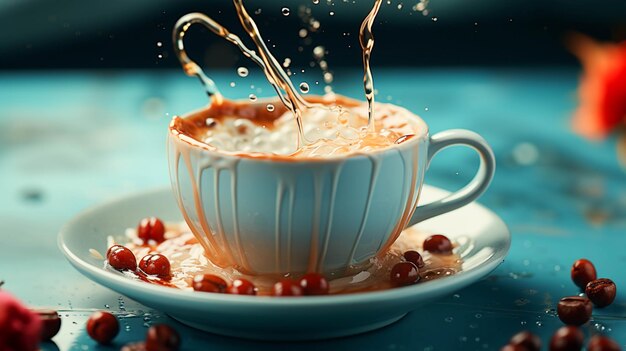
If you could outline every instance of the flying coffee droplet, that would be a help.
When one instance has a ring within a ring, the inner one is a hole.
[[[330,16],[334,16],[335,12],[334,11],[330,11],[329,14]]]
[[[325,48],[322,46],[318,46],[313,49],[313,54],[316,59],[321,59],[324,57],[325,53]]]
[[[319,0],[312,0],[313,4],[317,4],[315,5],[319,4]]]
[[[266,109],[267,107],[267,111],[272,112],[273,112],[275,108],[273,104],[267,104]]]
[[[309,92],[309,86],[306,82],[302,82],[299,86],[301,92],[305,94]]]
[[[247,77],[249,73],[248,69],[245,67],[239,67],[237,70],[237,74],[241,77]]]
[[[234,82],[230,82],[229,86],[230,84],[230,87],[235,87],[236,85],[236,83]]]
[[[298,32],[300,38],[304,38],[306,37],[308,33],[306,29],[303,28],[299,30],[299,34]]]
[[[286,7],[283,7],[281,11],[284,16],[289,16],[290,12],[290,9]]]
[[[249,97],[250,100],[253,101],[253,102],[257,100],[257,96],[253,94],[250,94]]]
[[[162,42],[158,42],[156,43],[157,47],[162,47],[163,43],[162,45]]]
[[[289,67],[291,63],[291,59],[289,58],[285,58],[282,65],[283,65],[284,68],[288,68]]]

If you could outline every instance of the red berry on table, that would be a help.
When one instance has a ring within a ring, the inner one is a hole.
[[[394,265],[391,270],[390,275],[390,279],[393,284],[398,285],[408,285],[416,283],[420,278],[418,269],[416,265],[410,262],[401,262]]]
[[[193,277],[192,286],[195,291],[215,293],[224,293],[227,287],[226,281],[218,276],[210,274],[199,274]]]
[[[582,331],[577,327],[573,326],[565,326],[558,329],[553,335],[551,339],[549,347],[550,351],[564,351],[581,350],[584,342],[584,335]]]
[[[298,282],[290,279],[283,279],[276,283],[275,283],[272,289],[272,296],[279,296],[283,297],[288,296],[303,296],[303,291],[301,287]]]
[[[621,347],[614,341],[608,337],[599,335],[594,335],[589,341],[587,345],[587,351],[621,351]]]
[[[597,279],[597,275],[596,270],[593,264],[589,260],[585,259],[580,259],[575,261],[571,269],[571,279],[576,285],[582,289],[585,289],[587,283],[593,280]]]
[[[601,278],[589,282],[586,286],[585,293],[587,296],[593,303],[597,307],[604,307],[610,305],[614,301],[616,294],[616,287],[615,283],[611,280],[606,278]]]
[[[419,268],[424,268],[425,264],[421,255],[419,252],[413,250],[409,250],[409,251],[404,252],[403,256],[405,260],[414,264]]]
[[[157,277],[168,279],[170,276],[170,263],[168,259],[164,256],[160,254],[148,254],[142,258],[139,264],[139,268],[146,274],[159,276]]]
[[[147,334],[146,338],[145,347],[146,351],[175,351],[179,350],[181,341],[179,334],[171,327],[167,325],[161,324],[159,325],[155,325],[149,328]]]
[[[557,306],[557,315],[562,322],[569,325],[581,325],[587,322],[590,318],[592,314],[592,304],[589,298],[577,296],[561,298]]]
[[[509,341],[509,345],[516,345],[524,347],[528,351],[540,351],[541,347],[541,341],[539,337],[527,331],[523,331],[514,335]]]
[[[235,279],[232,283],[227,289],[227,293],[231,294],[240,295],[256,295],[256,289],[253,283],[247,280],[243,279]]]
[[[61,325],[61,319],[58,314],[57,311],[49,309],[32,309],[33,312],[36,313],[41,321],[41,340],[45,341],[51,339],[59,332]]]
[[[164,241],[165,228],[163,222],[159,219],[155,217],[148,217],[141,220],[137,228],[137,236],[141,239],[146,243],[150,240],[155,240],[158,244]]]
[[[443,235],[437,234],[436,235],[432,235],[425,239],[423,243],[423,249],[432,253],[447,254],[452,254],[453,246],[449,238]]]
[[[322,274],[316,273],[307,273],[300,279],[299,283],[305,295],[327,295],[329,292],[329,283]]]
[[[109,264],[115,269],[120,271],[125,270],[129,270],[133,271],[136,270],[137,266],[136,258],[132,251],[125,247],[121,245],[113,245],[108,249],[107,254],[107,260]]]
[[[119,331],[119,323],[115,316],[107,312],[103,312],[99,311],[91,315],[87,322],[87,333],[91,338],[101,344],[108,344],[115,338]]]

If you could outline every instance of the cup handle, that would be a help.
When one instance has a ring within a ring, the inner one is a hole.
[[[427,169],[432,159],[439,151],[450,146],[459,145],[464,145],[472,148],[480,155],[480,166],[474,178],[463,188],[439,200],[426,204],[418,206],[408,225],[410,226],[427,219],[456,209],[468,204],[478,198],[488,187],[493,177],[495,169],[495,158],[492,150],[486,141],[478,134],[468,130],[457,129],[440,132],[431,137],[428,153],[426,165]]]

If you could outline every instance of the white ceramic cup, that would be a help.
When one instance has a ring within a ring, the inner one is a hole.
[[[369,259],[388,249],[406,227],[465,205],[479,197],[489,185],[495,171],[495,161],[492,150],[481,136],[468,130],[448,130],[430,136],[426,127],[409,140],[391,147],[363,154],[307,159],[262,158],[228,154],[206,146],[181,133],[175,116],[170,126],[168,142],[170,173],[174,193],[186,221],[204,248],[207,257],[220,266],[232,265],[249,274],[277,274],[313,272],[340,272],[350,266],[367,263]],[[418,205],[424,175],[433,156],[442,149],[454,145],[464,145],[472,148],[480,155],[480,167],[474,179],[462,189],[436,202]],[[426,125],[417,116],[410,114],[416,123]]]

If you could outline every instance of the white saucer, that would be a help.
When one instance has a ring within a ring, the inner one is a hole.
[[[99,205],[80,214],[64,226],[59,235],[59,247],[73,266],[90,279],[150,307],[166,312],[172,317],[193,327],[218,334],[255,339],[288,340],[318,339],[350,335],[365,332],[385,326],[398,320],[424,303],[453,293],[477,281],[488,274],[504,260],[510,245],[510,234],[505,224],[496,214],[476,203],[420,223],[418,227],[428,232],[442,233],[453,239],[463,237],[468,238],[470,244],[462,251],[463,271],[451,276],[411,286],[375,292],[315,297],[289,298],[279,298],[197,293],[169,288],[132,280],[114,272],[104,270],[102,261],[91,256],[88,249],[95,248],[102,252],[106,247],[106,239],[108,235],[123,233],[126,228],[135,226],[138,220],[147,216],[156,216],[167,221],[182,221],[181,216],[169,188],[137,193]],[[443,197],[448,192],[425,184],[420,203]]]

